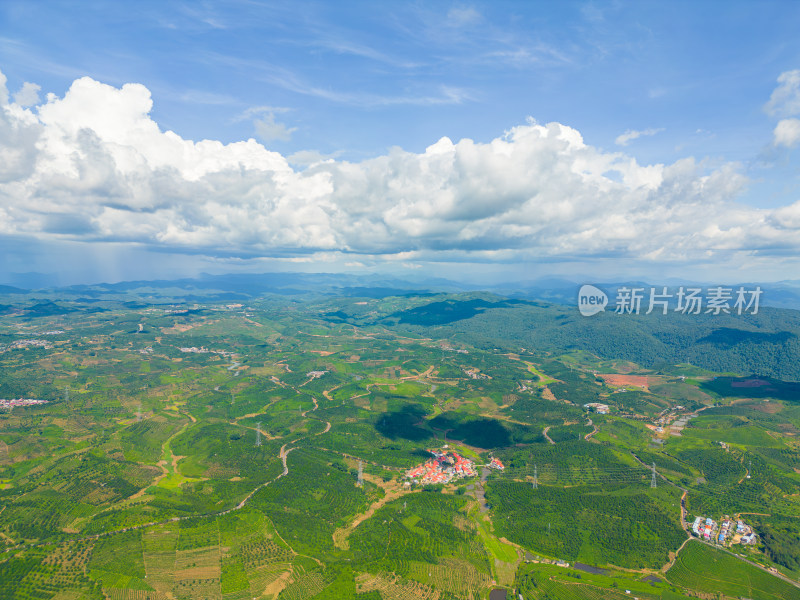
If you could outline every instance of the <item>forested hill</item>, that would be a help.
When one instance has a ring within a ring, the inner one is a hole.
[[[673,364],[687,362],[713,371],[763,375],[790,381],[800,381],[800,311],[788,309],[762,308],[757,315],[685,315],[673,313],[666,315],[620,315],[610,312],[583,318],[575,308],[541,303],[510,301],[503,298],[469,294],[440,297],[428,303],[391,314],[382,320],[394,327],[441,336],[452,336],[474,345],[561,353],[573,349],[582,349],[606,358],[626,359],[650,367],[663,363]]]
[[[525,349],[560,354],[573,349],[586,350],[603,358],[629,360],[646,367],[687,362],[717,372],[732,372],[743,375],[757,374],[787,381],[800,381],[800,311],[762,306],[757,315],[684,315],[672,311],[666,315],[618,315],[610,311],[583,318],[575,306],[511,298],[486,292],[440,293],[436,290],[400,288],[392,281],[374,280],[371,288],[359,280],[299,277],[269,278],[247,292],[221,285],[221,278],[210,278],[210,290],[201,290],[194,280],[163,282],[165,287],[134,282],[103,290],[83,289],[5,294],[0,297],[0,314],[18,314],[21,323],[37,317],[105,311],[122,304],[128,308],[161,305],[180,305],[201,300],[208,302],[248,302],[260,297],[274,295],[321,303],[324,320],[365,326],[374,325],[418,333],[429,337],[458,339],[483,348]]]

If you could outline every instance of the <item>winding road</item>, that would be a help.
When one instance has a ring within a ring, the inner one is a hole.
[[[549,437],[548,432],[551,427],[552,426],[546,426],[543,430],[542,434],[547,440],[549,444],[551,444],[555,445],[555,442]]]
[[[57,540],[28,543],[6,548],[5,553],[28,548],[60,544],[66,541],[86,541],[95,540],[120,533],[144,529],[179,521],[198,518],[210,518],[225,515],[244,508],[254,495],[262,489],[289,474],[289,468],[287,460],[289,453],[295,450],[298,446],[288,447],[310,437],[306,436],[288,442],[281,447],[279,454],[284,470],[274,478],[259,485],[254,489],[237,505],[229,509],[210,513],[173,517],[169,519],[137,525],[82,537],[71,537],[66,540]],[[315,417],[307,417],[307,413],[316,411],[319,405],[316,399],[312,397],[313,408],[302,413],[303,417],[311,418],[326,423],[325,430],[312,435],[316,436],[326,433],[331,430],[331,423]],[[186,423],[181,429],[170,437],[162,446],[162,452],[169,441],[185,430],[190,423]],[[190,415],[185,415],[190,418],[193,423],[197,419]],[[160,476],[149,487],[160,481]]]
[[[660,478],[670,485],[679,489],[683,492],[681,497],[680,504],[681,513],[680,518],[680,523],[687,535],[687,538],[676,551],[674,556],[671,561],[662,567],[662,572],[666,572],[674,563],[677,559],[679,553],[690,540],[694,539],[713,548],[726,553],[748,564],[757,568],[770,575],[777,577],[794,586],[800,589],[800,583],[786,576],[779,572],[774,572],[760,564],[743,557],[733,552],[722,546],[695,537],[690,533],[686,517],[687,511],[685,503],[689,490],[678,485],[671,481],[662,474],[657,473]],[[647,468],[651,468],[640,460],[635,454],[631,453],[635,460],[643,466]]]
[[[584,440],[588,440],[595,435],[598,431],[598,429],[591,418],[588,418],[586,425],[587,426],[591,426],[593,427],[593,431],[588,433],[584,436]]]

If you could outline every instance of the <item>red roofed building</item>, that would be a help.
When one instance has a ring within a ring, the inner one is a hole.
[[[491,462],[488,464],[489,468],[492,468],[500,470],[504,470],[504,466],[502,462],[497,458],[493,458]]]

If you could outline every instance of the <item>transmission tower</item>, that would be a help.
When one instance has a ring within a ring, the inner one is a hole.
[[[533,485],[532,483],[533,489],[538,489],[538,465],[535,465],[534,468]]]
[[[359,460],[358,475],[357,485],[360,487],[364,486],[363,485],[363,461]]]
[[[746,478],[749,479],[751,478],[752,468],[752,459],[751,461],[750,459],[747,473]]]
[[[140,422],[142,419],[142,407],[140,402],[137,409],[137,422]]]
[[[656,468],[654,461],[652,464],[652,475],[650,488],[655,488],[657,487]]]
[[[549,521],[548,526],[548,536],[550,536],[551,530],[551,524]]]
[[[65,387],[65,394],[64,398],[65,402],[69,402],[69,386]]]
[[[256,433],[256,444],[255,442],[256,447],[260,447],[262,444],[260,426],[261,426],[261,422],[257,422]]]

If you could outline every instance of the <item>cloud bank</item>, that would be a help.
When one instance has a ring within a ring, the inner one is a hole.
[[[115,88],[86,77],[76,80],[62,98],[49,94],[39,106],[25,106],[39,91],[30,84],[12,101],[0,73],[0,234],[28,235],[45,240],[134,243],[161,249],[214,256],[301,257],[317,252],[334,252],[397,260],[488,260],[507,261],[593,257],[632,257],[659,262],[707,259],[719,253],[783,254],[800,251],[800,202],[775,209],[759,209],[735,203],[748,181],[734,163],[710,168],[688,156],[672,164],[641,165],[625,153],[604,151],[586,144],[578,131],[564,124],[527,122],[486,143],[442,138],[420,153],[394,149],[382,156],[356,163],[324,157],[297,171],[286,158],[253,139],[227,144],[211,140],[195,142],[160,128],[150,115],[153,104],[149,90],[138,83]],[[787,144],[798,135],[790,129],[784,134]],[[781,101],[791,104],[791,93]]]

